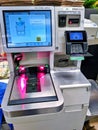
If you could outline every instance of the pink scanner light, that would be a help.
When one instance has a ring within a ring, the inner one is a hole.
[[[28,79],[26,75],[24,74],[22,74],[18,79],[18,87],[20,94],[21,98],[24,99],[25,97],[26,92],[27,82]]]

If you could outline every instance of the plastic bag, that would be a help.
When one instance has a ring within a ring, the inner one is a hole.
[[[7,60],[4,60],[0,61],[0,79],[2,79],[9,78],[10,74],[9,66],[8,65],[8,61]]]

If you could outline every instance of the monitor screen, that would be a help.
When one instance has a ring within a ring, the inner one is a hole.
[[[5,29],[7,44],[8,49],[10,47],[18,48],[21,47],[29,47],[46,46],[51,46],[51,39],[52,41],[51,32],[52,34],[51,25],[51,12],[49,11],[18,11],[20,12],[14,11],[4,11],[4,20],[6,28]]]
[[[71,32],[70,35],[70,40],[83,40],[83,33],[81,32]]]
[[[52,49],[53,45],[53,9],[52,7],[49,7],[49,9],[45,7],[41,8],[40,6],[38,7],[33,7],[29,9],[29,7],[26,7],[22,9],[22,7],[17,7],[14,9],[13,9],[10,7],[8,7],[3,10],[2,8],[2,13],[4,29],[4,33],[3,37],[5,41],[5,46],[6,50],[10,52],[14,50],[11,49],[13,49],[16,51],[18,51],[18,49],[22,49],[20,51],[30,51],[30,49],[34,51],[34,50],[38,51],[42,49],[40,48],[46,48],[41,50],[43,50],[43,51],[48,48]],[[6,9],[8,8],[8,10]],[[28,49],[29,47],[29,50]]]

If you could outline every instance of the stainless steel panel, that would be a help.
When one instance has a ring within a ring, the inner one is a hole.
[[[53,72],[52,77],[54,80],[55,82],[56,80],[56,85],[57,83],[60,87],[62,89],[66,87],[66,88],[69,87],[86,87],[86,85],[89,89],[90,83],[89,82],[84,76],[81,72],[81,71],[77,69],[78,70],[70,70],[66,71],[62,70],[64,71],[59,71]]]
[[[39,97],[37,96],[41,97],[46,96],[46,97],[50,95],[50,97],[56,95],[58,100],[54,101],[47,102],[31,103],[27,104],[25,103],[17,105],[8,105],[9,100],[12,99],[18,99],[20,98],[18,90],[16,90],[16,84],[14,78],[14,73],[11,73],[11,76],[9,80],[8,86],[5,93],[2,105],[2,108],[4,112],[5,116],[10,117],[24,116],[38,114],[52,113],[60,111],[63,107],[64,103],[64,101],[60,88],[62,89],[66,87],[66,88],[75,87],[87,87],[89,89],[90,84],[89,82],[83,75],[80,71],[81,70],[71,70],[67,71],[51,71],[51,75],[50,76],[48,75],[45,76],[45,79],[48,84],[47,90],[45,87],[46,85],[42,86],[42,90],[44,91],[39,93],[41,94],[35,92],[35,93],[26,94],[26,98],[32,97],[30,98]],[[50,79],[51,76],[51,81]],[[12,96],[11,94],[12,91]],[[14,83],[14,87],[13,85]],[[15,97],[14,95],[15,93]],[[11,99],[10,97],[11,95]],[[15,91],[17,92],[14,92]],[[49,91],[51,92],[48,92]]]
[[[91,84],[91,93],[90,97],[89,108],[91,115],[92,116],[98,116],[98,84],[93,80],[89,80]]]
[[[46,101],[47,102],[31,103],[27,104],[25,103],[17,105],[8,105],[9,99],[10,101],[10,95],[11,97],[11,98],[15,98],[14,94],[13,92],[11,96],[11,93],[12,91],[16,91],[16,97],[20,98],[19,93],[15,90],[13,89],[13,84],[15,85],[14,80],[14,73],[11,73],[11,74],[7,88],[4,96],[2,104],[2,108],[4,112],[4,115],[9,118],[12,117],[25,116],[39,114],[51,113],[58,112],[63,109],[64,100],[60,89],[59,86],[55,86],[55,84],[53,84],[53,81],[48,81],[48,82],[50,86],[49,85],[47,89],[46,91],[44,88],[43,90],[45,93],[45,95],[44,94],[42,91],[42,95],[40,94],[35,93],[34,95],[32,94],[30,94],[30,97],[34,97],[35,95],[35,97],[39,95],[39,97],[43,95],[46,96],[46,95],[50,95],[51,96],[50,92],[53,96],[55,94],[57,96],[57,100],[56,101],[52,101],[52,100],[48,102]],[[50,78],[47,76],[46,75],[47,79],[46,77],[47,80],[46,81]],[[26,96],[27,97],[29,97],[28,93]],[[49,94],[47,90],[49,90],[51,91],[49,92]],[[51,85],[52,82],[52,87]],[[14,86],[14,88],[15,87],[17,86]]]
[[[40,79],[40,85],[41,89],[40,87],[41,91],[37,92],[33,92],[29,93],[31,92],[27,93],[25,91],[24,95],[25,93],[24,97],[22,97],[23,91],[19,89],[19,84],[18,86],[17,81],[21,78],[19,76],[15,77],[14,83],[12,87],[12,90],[11,95],[9,100],[12,100],[24,98],[35,98],[39,97],[37,98],[41,97],[54,96],[56,95],[53,84],[51,79],[50,74],[44,74],[46,75],[42,75],[42,77]],[[33,85],[33,82],[32,83]]]

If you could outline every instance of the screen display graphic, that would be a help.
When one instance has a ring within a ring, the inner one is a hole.
[[[4,19],[5,25],[6,41],[7,47],[10,48],[33,47],[39,47],[52,46],[52,34],[51,11],[49,10],[42,10],[44,11],[36,10],[30,11],[32,10],[28,11],[4,11]]]
[[[74,41],[75,40],[76,41],[83,40],[83,33],[81,32],[70,32],[69,36],[71,41],[72,39]]]

